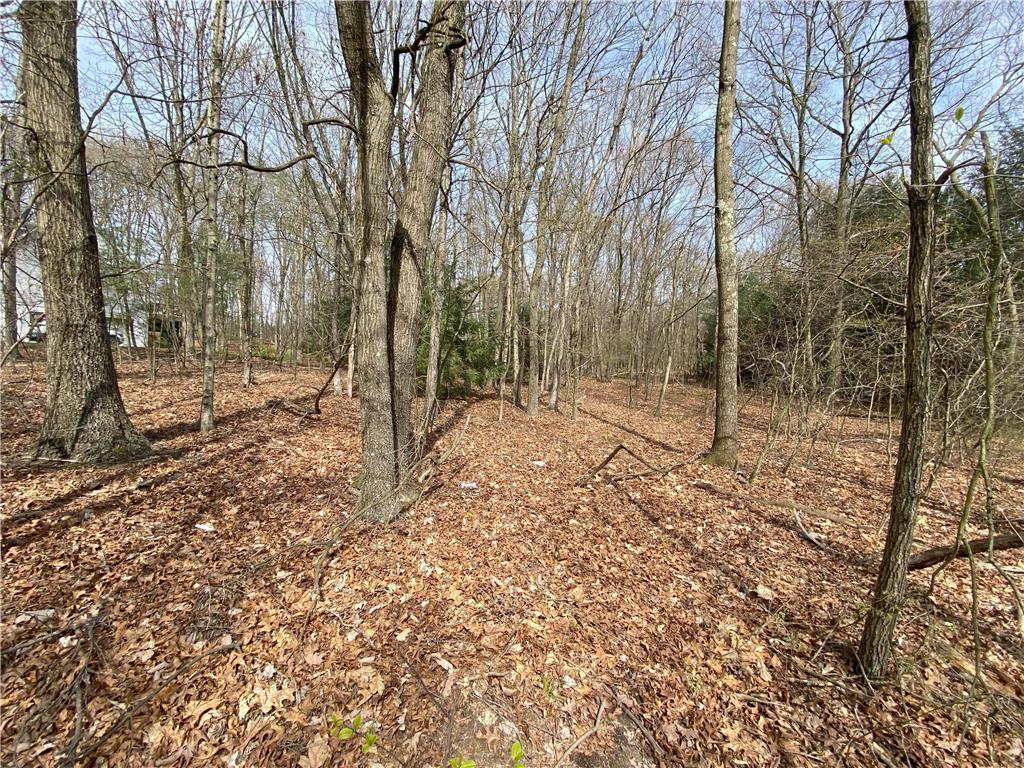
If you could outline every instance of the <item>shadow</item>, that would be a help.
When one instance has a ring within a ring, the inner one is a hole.
[[[432,450],[438,441],[464,420],[463,419],[467,412],[473,405],[497,399],[497,393],[471,393],[471,394],[459,399],[458,404],[447,413],[443,412],[444,420],[435,424],[424,440],[424,455]]]
[[[580,407],[579,412],[605,424],[626,433],[634,436],[664,451],[672,453],[687,453],[686,449],[676,447],[657,439],[644,434],[634,429],[610,420],[595,413],[587,409]]]
[[[166,426],[144,431],[143,435],[151,441],[161,441],[174,439],[190,433],[199,433],[199,418],[192,420],[182,421]],[[229,427],[249,419],[259,412],[272,413],[265,403],[245,409],[235,411],[215,419],[215,430],[224,427]]]

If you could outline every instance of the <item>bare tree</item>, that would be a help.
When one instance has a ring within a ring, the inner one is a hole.
[[[726,0],[725,5],[715,135],[715,253],[718,294],[718,312],[716,342],[716,388],[714,441],[706,459],[709,463],[731,468],[735,467],[737,459],[737,368],[738,346],[738,294],[736,253],[734,237],[735,216],[734,183],[732,174],[733,146],[732,130],[736,101],[736,72],[740,17],[740,0]]]
[[[424,48],[415,142],[393,228],[388,238],[387,183],[389,158],[395,123],[395,84],[389,90],[383,78],[372,35],[369,7],[366,3],[336,2],[337,25],[351,85],[356,118],[358,187],[361,216],[358,367],[363,428],[363,463],[360,504],[365,515],[379,521],[391,521],[401,512],[414,449],[412,403],[415,380],[415,350],[419,335],[422,272],[429,258],[429,232],[451,136],[452,93],[455,69],[462,60],[464,2],[435,2],[430,22],[407,48],[410,54]]]
[[[860,645],[859,660],[864,674],[871,679],[884,675],[890,657],[893,631],[905,598],[907,565],[917,516],[929,403],[930,340],[932,316],[932,253],[935,231],[935,184],[932,153],[933,122],[931,76],[931,30],[927,0],[905,0],[909,57],[910,86],[911,176],[907,192],[910,220],[905,323],[905,373],[902,427],[892,495],[888,532],[871,604]]]

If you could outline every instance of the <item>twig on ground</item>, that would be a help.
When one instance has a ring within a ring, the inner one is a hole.
[[[605,707],[605,702],[602,698],[598,711],[596,719],[592,727],[573,742],[568,748],[554,764],[552,768],[558,768],[569,757],[571,753],[598,730],[601,724]]]
[[[806,540],[816,547],[824,551],[826,548],[820,535],[809,532],[804,526],[801,520],[799,511],[794,510],[795,520],[798,529],[802,538]]]
[[[124,712],[118,720],[112,725],[92,744],[78,755],[78,761],[83,761],[101,747],[137,713],[177,679],[182,674],[189,670],[200,661],[214,655],[226,652],[230,650],[241,651],[241,646],[237,643],[230,643],[207,650],[194,657],[180,666],[155,688],[136,702]]]
[[[761,498],[728,490],[703,480],[698,479],[691,482],[694,486],[727,497],[747,501],[751,503],[787,509],[828,520],[854,528],[864,530],[864,526],[849,518],[839,514],[801,504],[788,500],[780,500]]]

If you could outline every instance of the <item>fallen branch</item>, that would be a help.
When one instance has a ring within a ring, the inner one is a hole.
[[[857,529],[864,530],[864,526],[849,518],[842,515],[813,507],[796,503],[790,500],[783,500],[767,499],[748,495],[725,489],[703,480],[693,480],[694,486],[720,495],[745,501],[756,504],[786,509],[825,519]]]
[[[316,415],[321,413],[320,404],[321,399],[339,371],[345,359],[344,357],[339,357],[336,361],[333,369],[330,375],[318,391],[313,404],[313,411]]]
[[[794,511],[796,525],[799,530],[801,537],[819,549],[826,550],[825,546],[820,535],[807,531],[807,530],[802,523],[799,511]]]
[[[652,465],[642,457],[623,443],[619,443],[605,458],[589,472],[578,480],[576,484],[579,486],[584,486],[612,461],[620,451],[624,451],[638,461],[655,473],[660,472],[660,470]]]
[[[600,704],[596,719],[594,724],[590,729],[575,740],[554,764],[552,768],[559,768],[566,760],[575,749],[598,730],[601,724],[606,702],[603,699]]]
[[[967,542],[962,542],[958,545],[932,548],[912,556],[908,562],[907,570],[912,571],[927,568],[940,563],[987,552],[1014,549],[1024,547],[1024,537],[1019,533],[1010,533],[987,538],[982,538]]]
[[[286,399],[278,398],[274,398],[266,401],[265,408],[272,410],[279,408],[298,416],[303,417],[314,417],[318,414],[314,410],[306,408]]]
[[[662,760],[668,758],[672,758],[657,741],[644,724],[641,717],[632,710],[630,706],[630,702],[621,693],[611,686],[606,686],[615,699],[620,709],[629,719],[649,743],[657,757]],[[675,762],[673,758],[670,762]]]

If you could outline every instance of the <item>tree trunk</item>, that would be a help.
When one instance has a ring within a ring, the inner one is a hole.
[[[393,128],[393,100],[383,84],[373,43],[369,7],[363,3],[336,1],[336,17],[345,65],[350,77],[356,129],[356,154],[361,234],[357,241],[360,275],[357,344],[362,434],[362,464],[359,508],[370,520],[385,521],[393,520],[401,510],[397,492],[399,484],[394,446],[394,425],[390,381],[389,351],[390,347],[387,296],[387,204],[389,151]]]
[[[23,201],[22,197],[25,186],[25,143],[22,125],[24,121],[22,109],[17,104],[24,104],[23,83],[23,74],[16,81],[16,107],[12,117],[3,116],[0,128],[0,164],[3,174],[0,198],[0,218],[2,242],[0,257],[2,269],[3,334],[0,352],[5,357],[18,355],[16,348],[19,339],[17,309],[17,251],[20,232]],[[25,56],[23,51],[21,64],[24,71]]]
[[[905,325],[905,372],[903,416],[887,536],[877,579],[859,650],[859,659],[864,674],[871,679],[881,678],[887,668],[895,625],[905,597],[907,565],[916,521],[926,433],[929,396],[929,353],[932,306],[932,256],[935,194],[932,149],[933,126],[930,59],[931,37],[927,0],[906,0],[910,77],[911,180],[907,190],[910,213],[909,249]]]
[[[3,345],[2,353],[5,357],[17,345],[19,338],[17,323],[17,258],[16,247],[11,236],[12,242],[8,243],[8,231],[5,225],[3,234],[4,240],[4,251],[2,255],[3,303]],[[8,201],[4,200],[4,214],[6,218]]]
[[[734,237],[734,219],[733,140],[732,135],[736,98],[736,72],[740,17],[740,0],[726,0],[725,4],[716,125],[714,166],[716,199],[715,218],[715,257],[718,288],[718,305],[716,347],[716,376],[715,429],[712,447],[706,459],[709,463],[733,469],[737,461],[737,375],[738,353],[738,296],[736,255]]]
[[[440,216],[433,268],[433,282],[431,293],[429,336],[424,401],[424,413],[423,434],[425,437],[431,428],[437,407],[437,394],[440,375],[440,351],[445,281],[445,272],[447,264],[447,210],[442,208]]]
[[[240,354],[242,365],[242,386],[248,389],[253,383],[252,360],[252,304],[254,276],[254,248],[255,232],[247,233],[248,226],[246,189],[243,182],[239,220],[239,242],[242,258],[241,281],[239,302]],[[253,225],[255,225],[255,210],[253,210]]]
[[[357,164],[360,175],[362,235],[358,335],[361,404],[363,427],[363,464],[360,505],[369,518],[384,522],[394,519],[403,509],[402,491],[413,457],[412,401],[415,387],[415,353],[419,334],[422,270],[429,247],[429,232],[451,136],[452,93],[457,64],[462,59],[464,3],[436,4],[425,39],[416,134],[406,184],[389,244],[386,231],[387,177],[394,122],[394,100],[384,84],[373,42],[369,5],[337,1],[335,7],[342,50],[351,83],[357,126]]]
[[[575,33],[557,103],[551,141],[546,154],[543,173],[538,187],[537,204],[538,213],[535,258],[529,281],[528,335],[527,416],[535,417],[539,409],[540,379],[540,356],[543,352],[540,342],[540,300],[542,272],[550,244],[551,212],[555,167],[560,150],[565,138],[568,103],[577,65],[584,40],[589,3],[583,2],[580,7]]]
[[[200,431],[208,434],[214,427],[214,388],[216,337],[215,305],[217,276],[218,224],[219,144],[220,106],[224,62],[223,64],[227,0],[217,0],[214,20],[209,93],[206,116],[206,147],[205,190],[206,194],[205,215],[206,239],[205,278],[205,293],[201,329],[203,360],[203,382],[200,421]]]
[[[399,474],[404,478],[414,459],[415,448],[412,409],[416,378],[416,351],[421,326],[422,276],[429,261],[431,224],[452,139],[452,104],[455,81],[460,67],[465,1],[446,3],[435,3],[426,40],[418,99],[420,103],[412,152],[405,188],[398,211],[392,243],[392,277],[395,288],[392,339],[393,360],[392,383],[395,420],[395,437]]]
[[[79,101],[76,40],[76,7],[74,2],[24,2],[16,12],[22,26],[25,73],[26,124],[32,135],[31,154],[36,176],[38,256],[41,264],[47,325],[47,404],[35,456],[83,461],[114,461],[149,452],[149,443],[132,427],[119,392],[108,335],[100,276],[98,246],[92,214]]]

